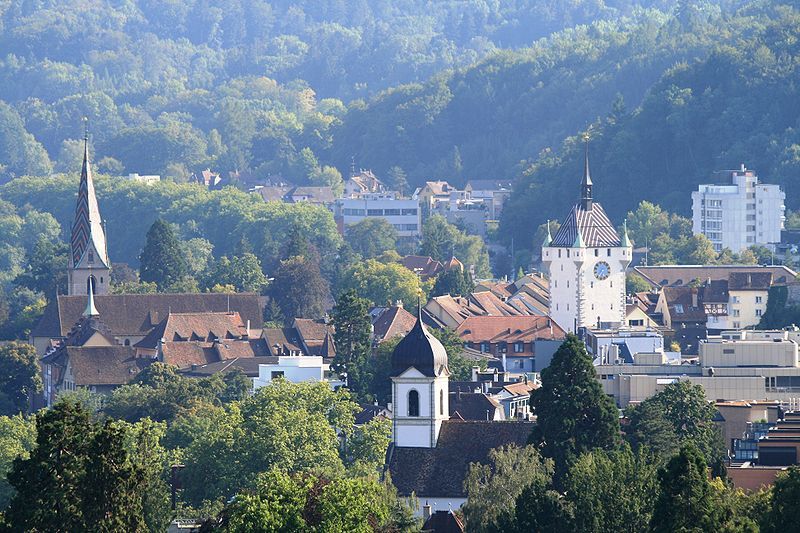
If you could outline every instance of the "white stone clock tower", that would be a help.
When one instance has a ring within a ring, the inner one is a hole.
[[[550,315],[565,331],[574,332],[579,328],[619,327],[625,320],[625,271],[632,258],[632,246],[625,229],[621,238],[601,206],[592,200],[592,182],[589,171],[587,143],[580,200],[565,218],[557,234],[551,238],[549,231],[542,248],[542,260],[549,274],[550,284]]]

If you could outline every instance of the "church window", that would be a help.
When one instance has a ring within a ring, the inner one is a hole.
[[[592,280],[590,283],[590,288],[594,288],[594,283]]]
[[[610,304],[610,309],[613,310],[613,304],[614,303]]]
[[[569,280],[567,280],[567,288],[569,288]]]
[[[610,281],[610,287],[613,288],[613,281]]]
[[[560,267],[560,269],[563,273],[564,268],[563,263]]]
[[[609,256],[613,255],[611,254],[611,250],[609,247],[607,250],[607,256],[611,257]]]
[[[416,390],[412,389],[408,395],[408,416],[413,417],[419,417],[419,394]]]
[[[561,249],[559,249],[558,252],[558,257],[561,258]]]
[[[567,258],[571,257],[570,256],[570,250],[568,249],[567,248],[566,253]]]
[[[124,345],[126,346],[130,346],[130,339],[125,339],[124,341]]]
[[[559,309],[559,305],[557,302],[556,307],[557,312]]]
[[[442,415],[444,414],[443,407],[443,402],[444,404],[443,397],[443,391],[441,388],[439,391],[439,414]]]
[[[594,304],[591,304],[591,310],[594,310]]]
[[[100,281],[101,285],[104,283],[104,279],[101,275]]]
[[[93,251],[90,250],[88,253],[88,262],[90,263],[94,263],[94,256]]]
[[[599,256],[599,249],[594,249],[594,253],[595,257]]]
[[[571,310],[570,309],[570,305],[568,303],[567,305],[567,311]]]

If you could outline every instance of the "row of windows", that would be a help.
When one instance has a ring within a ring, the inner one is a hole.
[[[347,216],[364,216],[366,212],[366,216],[416,216],[418,213],[418,209],[414,208],[402,209],[366,209],[368,210],[353,208],[343,208],[343,214]]]
[[[417,231],[418,229],[418,225],[416,224],[394,224],[395,229],[399,230],[400,231]]]
[[[482,342],[478,344],[479,350],[483,353],[492,353],[492,343],[488,342]],[[525,349],[525,342],[514,342],[512,344],[514,353],[523,353]],[[502,341],[497,344],[499,353],[506,353],[508,349],[508,342]],[[475,344],[471,342],[467,343],[468,347],[473,349],[475,348]]]

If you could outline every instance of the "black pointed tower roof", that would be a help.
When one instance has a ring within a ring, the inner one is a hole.
[[[92,247],[97,255],[98,265],[106,267],[111,266],[107,255],[106,240],[94,188],[92,172],[89,158],[88,135],[88,126],[86,126],[84,137],[84,149],[82,167],[74,220],[71,233],[71,252],[70,259],[72,266],[79,265],[88,248]]]
[[[585,150],[583,176],[581,182],[581,192],[580,199],[563,221],[559,230],[553,238],[547,245],[553,247],[617,247],[623,245],[620,237],[601,205],[593,200],[592,193],[593,184],[589,169],[588,144],[587,139]]]
[[[431,334],[423,324],[421,312],[421,306],[418,305],[418,315],[416,324],[412,329],[398,344],[393,351],[391,359],[391,377],[399,376],[409,368],[413,367],[426,376],[433,377],[449,374],[447,354],[445,349],[439,340]]]

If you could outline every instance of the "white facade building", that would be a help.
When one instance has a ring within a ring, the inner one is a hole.
[[[367,218],[382,218],[394,226],[401,240],[417,240],[421,234],[421,223],[419,203],[417,199],[400,199],[397,192],[386,192],[384,193],[367,193],[358,197],[337,199],[335,206],[335,218],[340,232],[344,235],[347,231],[347,226],[357,223]]]
[[[632,258],[632,248],[626,230],[621,238],[611,223],[601,205],[592,201],[592,182],[590,177],[587,150],[580,201],[574,206],[554,237],[547,236],[542,248],[542,261],[549,274],[550,284],[550,315],[565,331],[574,332],[581,327],[605,328],[618,327],[625,322],[626,309],[625,288],[625,271]]]
[[[727,183],[721,184],[701,184],[696,192],[692,192],[693,233],[707,236],[718,252],[725,248],[737,253],[753,245],[769,246],[780,242],[785,216],[785,194],[778,185],[761,184],[754,171],[746,169],[743,164],[739,170],[724,171]]]
[[[328,381],[332,388],[345,384],[330,373],[330,365],[324,362],[323,356],[278,356],[275,363],[259,364],[259,376],[253,379],[254,383],[253,390],[269,385],[276,379],[284,379],[293,383],[298,383],[310,381]]]

